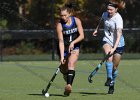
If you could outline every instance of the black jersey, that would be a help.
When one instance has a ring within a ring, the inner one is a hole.
[[[68,47],[72,41],[74,41],[79,35],[78,29],[76,24],[75,19],[74,17],[71,17],[72,21],[71,25],[67,26],[66,23],[65,24],[62,20],[61,22],[62,26],[63,31],[62,29],[63,37],[64,41],[65,49],[68,48]],[[80,44],[81,43],[78,43],[73,46],[76,47],[78,46],[79,48]]]

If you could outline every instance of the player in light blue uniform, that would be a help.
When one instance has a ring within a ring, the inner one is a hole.
[[[103,38],[102,45],[103,43],[103,49],[106,55],[107,53],[108,55],[109,51],[112,56],[107,60],[105,64],[106,64],[107,77],[107,81],[105,82],[105,86],[109,86],[109,89],[108,94],[113,94],[114,92],[114,88],[115,80],[118,74],[118,66],[120,62],[122,54],[123,53],[125,44],[124,39],[122,32],[123,26],[123,20],[121,16],[117,11],[119,8],[123,8],[125,7],[125,3],[123,1],[119,2],[116,0],[110,0],[108,4],[107,5],[107,12],[104,12],[102,16],[102,18],[104,22],[104,34],[105,34]],[[96,36],[97,30],[93,32],[93,35]]]

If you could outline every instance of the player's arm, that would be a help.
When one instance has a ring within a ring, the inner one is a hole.
[[[84,33],[82,24],[80,19],[76,18],[75,19],[77,26],[79,34],[79,37],[72,42],[77,43],[84,39]]]
[[[84,33],[81,21],[79,20],[81,19],[75,18],[76,24],[78,29],[79,35],[74,41],[72,41],[69,48],[72,50],[73,50],[74,44],[75,44],[83,40],[84,38]]]
[[[58,23],[56,29],[59,43],[60,57],[61,63],[63,63],[64,57],[64,42],[63,38],[62,27],[61,23]]]
[[[112,54],[116,49],[117,48],[120,41],[120,39],[122,34],[122,30],[123,29],[120,28],[116,29],[117,36],[115,44],[111,51]]]

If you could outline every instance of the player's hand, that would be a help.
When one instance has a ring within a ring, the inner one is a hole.
[[[63,58],[61,58],[60,62],[61,64],[65,64],[66,60]]]
[[[92,33],[94,35],[92,36],[97,36],[97,29]]]
[[[74,43],[72,41],[69,46],[69,54],[74,48]]]
[[[115,50],[113,47],[110,51],[110,54],[113,54]]]

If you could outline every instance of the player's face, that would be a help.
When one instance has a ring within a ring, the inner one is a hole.
[[[64,22],[68,22],[69,19],[71,14],[66,10],[61,11],[61,15],[60,13],[61,18]]]
[[[117,12],[117,8],[110,6],[107,7],[107,12],[108,12],[110,17],[111,17]]]

